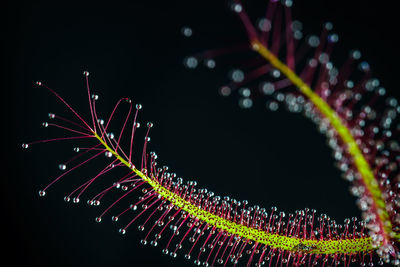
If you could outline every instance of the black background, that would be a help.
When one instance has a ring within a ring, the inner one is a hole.
[[[93,219],[100,212],[82,203],[77,206],[65,204],[62,199],[71,189],[72,184],[65,180],[55,185],[44,199],[38,197],[37,191],[60,172],[56,165],[71,156],[73,145],[44,144],[22,152],[21,143],[58,135],[40,126],[41,122],[47,119],[47,112],[63,113],[64,107],[44,89],[34,86],[35,80],[40,80],[57,91],[84,115],[88,115],[83,71],[88,69],[93,92],[99,94],[98,111],[107,115],[119,97],[129,97],[143,105],[142,122],[150,120],[156,123],[151,135],[151,149],[157,151],[162,165],[166,164],[184,178],[197,180],[200,185],[220,194],[248,200],[252,203],[268,208],[273,205],[287,212],[306,207],[314,208],[339,221],[352,216],[361,217],[353,198],[348,192],[348,184],[340,178],[340,172],[334,167],[331,152],[313,124],[301,116],[281,110],[275,113],[269,112],[260,104],[249,110],[239,109],[236,95],[226,98],[219,97],[218,87],[226,83],[229,67],[217,61],[217,69],[212,71],[201,67],[197,70],[186,70],[181,63],[185,56],[205,49],[226,46],[246,38],[242,26],[234,14],[228,10],[226,1],[88,1],[74,3],[70,1],[9,1],[2,4],[6,27],[3,33],[3,63],[6,70],[2,79],[3,111],[3,142],[2,207],[2,243],[7,245],[1,250],[11,261],[9,266],[184,266],[191,265],[180,255],[174,260],[162,254],[160,248],[144,247],[139,243],[140,233],[132,229],[124,238],[117,233],[118,227],[107,221],[97,225]],[[302,20],[306,33],[319,33],[322,23],[332,21],[341,39],[335,54],[339,64],[349,49],[359,48],[384,86],[393,95],[398,95],[398,44],[395,40],[399,25],[396,9],[386,3],[382,5],[375,1],[297,1],[293,8],[294,18]],[[245,4],[252,18],[264,15],[264,1],[251,1]],[[195,33],[190,39],[181,37],[180,30],[183,25],[190,25]]]

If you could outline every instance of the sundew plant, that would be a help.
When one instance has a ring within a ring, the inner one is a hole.
[[[400,265],[399,241],[400,237],[399,192],[400,167],[399,122],[400,104],[374,75],[371,67],[360,49],[347,50],[335,58],[340,33],[336,33],[332,22],[322,24],[318,33],[308,33],[305,25],[292,14],[293,1],[263,1],[263,13],[252,15],[253,8],[246,9],[248,3],[236,0],[226,5],[231,15],[237,17],[237,30],[242,32],[242,41],[223,46],[195,51],[182,58],[187,74],[196,79],[207,79],[196,77],[196,69],[205,68],[212,73],[221,65],[233,66],[221,80],[222,84],[212,84],[223,100],[239,104],[235,108],[244,112],[262,106],[263,112],[270,113],[285,111],[303,116],[314,124],[319,132],[325,136],[327,145],[332,151],[335,166],[347,182],[362,216],[355,215],[340,221],[324,213],[320,213],[311,206],[288,212],[273,207],[264,207],[240,198],[240,195],[230,196],[212,190],[198,179],[187,179],[168,166],[157,153],[157,140],[153,141],[153,132],[157,131],[157,122],[143,121],[143,105],[128,97],[119,98],[110,111],[103,111],[102,104],[111,100],[101,98],[101,91],[92,85],[96,76],[86,70],[82,70],[87,100],[86,107],[76,106],[45,81],[37,81],[35,85],[48,91],[65,107],[65,113],[50,112],[42,124],[43,128],[57,128],[59,136],[22,143],[22,149],[33,149],[40,143],[66,142],[73,145],[73,155],[57,164],[61,174],[38,183],[45,183],[38,192],[39,197],[47,197],[54,188],[73,184],[72,189],[63,196],[65,202],[80,205],[84,203],[94,208],[99,213],[93,220],[101,225],[107,219],[117,224],[121,236],[129,238],[132,231],[144,232],[139,236],[141,245],[160,247],[160,252],[174,258],[183,257],[192,265],[215,266],[347,266]],[[187,24],[178,28],[183,40],[189,42],[199,30]],[[260,177],[243,177],[243,183],[249,183],[256,187],[261,185],[257,179],[273,179],[260,173]],[[200,167],[207,171],[207,159]]]

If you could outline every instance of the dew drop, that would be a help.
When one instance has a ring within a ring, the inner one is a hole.
[[[44,190],[40,190],[39,192],[39,196],[42,197],[43,197],[47,194],[46,193]]]
[[[320,43],[319,37],[315,35],[313,35],[309,37],[307,43],[308,41],[309,46],[313,47],[317,47]]]
[[[266,95],[272,95],[274,93],[275,89],[275,87],[273,83],[269,82],[265,82],[261,84],[261,88],[262,92]]]
[[[339,38],[340,37],[336,34],[332,34],[328,35],[328,42],[334,43],[338,42]]]
[[[291,23],[291,29],[294,31],[299,31],[303,29],[303,25],[301,21],[295,20]]]
[[[301,31],[297,30],[296,32],[295,30],[293,35],[295,39],[299,40],[303,38],[303,33]]]
[[[70,197],[69,196],[65,196],[64,199],[65,202],[69,202],[70,201]]]
[[[348,81],[345,81],[345,86],[350,89],[354,87],[354,82],[350,80],[346,80]]]
[[[244,72],[242,70],[236,69],[232,71],[231,70],[230,76],[231,80],[237,83],[239,83],[243,81],[245,77]]]
[[[100,223],[102,219],[101,217],[96,217],[95,220],[97,223]]]
[[[118,216],[112,216],[112,221],[116,222],[117,220],[118,222]]]
[[[119,233],[124,234],[122,235],[126,234],[126,230],[121,228],[120,230],[119,228]]]
[[[270,20],[269,20],[265,18],[261,18],[260,20],[259,18],[257,25],[258,29],[264,32],[269,32],[271,29],[271,25],[272,27]]]
[[[364,62],[361,62],[358,66],[360,70],[366,72],[370,70],[370,66],[366,61],[362,61]]]
[[[113,154],[111,153],[113,152],[107,151],[106,150],[105,155],[106,157],[111,158]]]
[[[63,171],[66,170],[66,165],[64,164],[60,164],[59,163],[58,168]]]
[[[268,109],[272,111],[277,111],[279,107],[279,104],[275,101],[268,101],[266,104],[267,109]]]
[[[327,64],[329,60],[329,55],[326,53],[321,53],[318,58],[319,62],[322,64]]]
[[[213,59],[207,59],[204,61],[204,65],[208,68],[211,69],[215,68],[216,64],[215,60]]]
[[[43,122],[42,125],[44,127],[48,127],[48,123],[47,122]]]
[[[274,69],[271,73],[272,77],[277,78],[279,78],[281,75],[280,71],[275,69],[275,71]]]
[[[187,68],[192,69],[196,68],[198,64],[198,60],[194,57],[193,56],[189,56],[184,59],[184,64]]]
[[[41,86],[43,84],[39,81],[36,81],[36,85]]]
[[[291,0],[284,0],[283,3],[286,7],[292,7],[293,3],[293,1]]]
[[[193,34],[193,32],[191,28],[187,26],[185,26],[181,28],[181,32],[183,36],[187,37],[191,37]]]
[[[253,102],[252,99],[248,98],[243,98],[239,99],[239,106],[244,109],[248,109],[252,107],[253,106]]]
[[[251,94],[251,92],[249,88],[241,88],[240,87],[239,92],[243,97],[249,97]]]
[[[326,22],[324,25],[325,29],[328,30],[332,30],[333,28],[333,24],[330,22]]]
[[[25,149],[29,148],[29,145],[25,143],[23,143],[22,146],[23,149]]]
[[[392,107],[396,107],[398,104],[398,103],[397,99],[396,99],[392,97],[391,97],[386,100],[386,104]]]
[[[237,12],[235,13],[239,13],[242,12],[243,8],[241,4],[237,3],[233,3],[231,6],[232,11]]]
[[[88,71],[84,71],[83,74],[83,75],[88,76],[89,76],[89,72]]]
[[[228,87],[228,86],[224,86],[220,88],[219,91],[220,95],[226,97],[230,95],[231,93],[231,88]]]
[[[350,57],[356,60],[360,59],[361,57],[361,52],[358,50],[354,50],[350,51]]]

